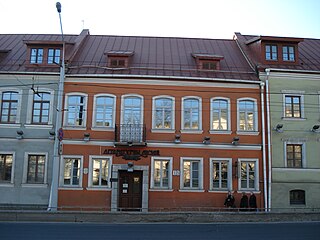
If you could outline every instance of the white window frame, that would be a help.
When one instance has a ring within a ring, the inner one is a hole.
[[[306,167],[306,142],[302,140],[296,139],[298,140],[288,140],[283,142],[284,152],[283,150],[284,158],[284,167],[290,169],[297,170],[305,169]],[[291,145],[289,144],[298,145],[302,145],[302,164],[301,168],[293,168],[291,167],[289,168],[287,162],[287,145]]]
[[[72,93],[67,93],[65,99],[65,104],[64,109],[66,109],[64,116],[64,127],[66,127],[66,129],[75,129],[84,130],[86,129],[87,115],[87,110],[88,94],[83,93],[79,92],[70,92]],[[82,119],[83,120],[83,124],[78,126],[76,125],[68,125],[68,117],[69,113],[68,108],[69,108],[68,103],[69,97],[73,97],[71,96],[77,96],[84,97],[83,111],[83,115],[84,115]]]
[[[50,94],[50,99],[49,116],[48,123],[46,124],[36,124],[32,123],[33,110],[34,93],[33,90],[29,90],[28,97],[28,104],[27,109],[28,109],[27,113],[26,124],[30,125],[32,124],[32,126],[36,125],[40,127],[42,126],[44,127],[50,125],[50,128],[53,123],[53,118],[54,94],[54,90],[46,88],[38,88],[37,91],[42,93],[46,93]]]
[[[203,188],[203,158],[191,157],[181,157],[180,160],[180,191],[190,191],[188,192],[197,191],[195,192],[202,191],[200,192],[204,191]],[[191,162],[195,161],[199,162],[199,186],[196,188],[184,187],[184,162],[187,161],[191,161]]]
[[[239,158],[238,161],[238,185],[239,191],[259,191],[259,159],[249,158]],[[255,184],[254,189],[250,188],[242,188],[241,185],[241,166],[242,162],[251,162],[255,164]]]
[[[19,124],[20,124],[21,107],[22,101],[22,95],[23,91],[21,89],[13,88],[0,88],[0,112],[2,109],[1,110],[2,104],[2,93],[5,92],[16,92],[18,94],[18,98],[17,111],[16,119],[15,123],[1,123],[0,126],[10,126],[14,125],[15,126]]]
[[[46,152],[25,152],[24,156],[24,160],[23,175],[22,182],[23,184],[32,185],[45,185],[49,182],[47,182],[48,162],[48,153]],[[44,178],[44,182],[42,183],[29,183],[27,182],[28,164],[28,159],[30,155],[45,155],[45,159]]]
[[[175,132],[175,98],[167,95],[159,95],[161,96],[156,96],[152,98],[152,132],[165,132],[170,133]],[[172,100],[171,113],[171,128],[165,129],[167,128],[156,128],[156,101],[159,99],[168,99]]]
[[[286,90],[282,90],[283,98],[283,104],[282,119],[287,120],[305,120],[304,102],[304,91]],[[285,115],[285,111],[286,101],[285,103],[286,97],[300,97],[301,116],[299,118],[291,117],[286,117]]]
[[[231,134],[231,107],[230,100],[229,98],[221,97],[214,97],[210,99],[210,133],[213,134]],[[227,129],[225,130],[219,130],[213,129],[212,125],[213,119],[213,102],[216,100],[222,100],[227,101],[227,115],[228,113],[227,120]]]
[[[151,159],[151,180],[150,178],[151,184],[150,182],[151,189],[156,190],[172,190],[172,171],[173,157],[164,157],[152,156]],[[169,162],[168,177],[168,187],[155,187],[154,182],[154,175],[155,161],[167,161]]]
[[[88,184],[88,188],[97,189],[110,189],[111,187],[111,182],[110,180],[111,176],[112,156],[106,156],[108,155],[103,156],[99,155],[90,155],[89,158],[89,165]],[[108,181],[107,185],[93,185],[93,180],[92,182],[93,174],[93,161],[95,160],[104,160],[108,161]]]
[[[15,166],[15,152],[11,152],[1,151],[0,154],[7,155],[12,155],[12,162],[11,177],[10,182],[0,182],[0,186],[13,186],[14,182],[14,176],[15,170],[14,172]]]
[[[210,190],[213,191],[225,191],[232,190],[232,158],[210,158]],[[228,168],[228,177],[227,188],[214,188],[213,185],[213,163],[215,163],[216,162],[227,162]]]
[[[70,189],[75,188],[73,189],[78,189],[82,188],[83,170],[83,156],[81,155],[63,155],[62,157],[61,155],[60,174],[60,184],[59,184],[61,188],[65,188]],[[69,159],[67,158],[73,158],[80,159],[80,163],[79,180],[79,184],[77,185],[65,185],[64,182],[64,173],[65,163],[65,159]]]
[[[109,130],[114,130],[115,126],[116,104],[116,96],[112,94],[96,94],[95,96],[94,94],[94,99],[93,110],[94,108],[92,119],[92,129],[97,130],[104,130],[102,131]],[[108,127],[104,126],[97,126],[96,123],[97,99],[98,98],[100,97],[106,97],[113,98],[112,114],[112,125]]]
[[[237,134],[258,134],[258,113],[257,100],[253,98],[249,98],[245,97],[247,98],[241,98],[237,99]],[[253,111],[254,115],[253,120],[253,130],[241,130],[240,127],[240,102],[242,101],[252,101],[254,105],[253,108],[254,108]]]
[[[126,98],[134,97],[139,98],[141,99],[140,110],[140,124],[143,124],[144,120],[143,118],[144,114],[143,115],[144,111],[144,97],[142,95],[136,94],[126,94],[121,96],[121,124],[125,123],[124,122],[124,105],[125,107],[124,103]]]
[[[181,132],[184,133],[202,133],[202,98],[197,96],[184,96],[186,97],[182,97],[181,104]],[[185,129],[184,126],[185,121],[184,116],[184,102],[190,99],[195,99],[199,101],[199,109],[198,116],[199,114],[198,121],[198,129]]]

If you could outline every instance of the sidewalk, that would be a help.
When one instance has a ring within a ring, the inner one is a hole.
[[[23,222],[29,221],[34,222],[81,222],[104,223],[216,223],[245,222],[301,222],[320,221],[320,212],[312,213],[288,213],[244,212],[179,212],[175,213],[153,212],[144,213],[138,212],[118,212],[114,213],[108,212],[59,212],[37,211],[0,211],[0,221]]]

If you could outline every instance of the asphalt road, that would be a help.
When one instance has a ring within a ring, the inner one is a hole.
[[[221,240],[225,239],[254,240],[311,240],[320,240],[320,222],[296,223],[230,223],[194,224],[173,224],[169,223],[153,224],[107,224],[85,223],[50,223],[0,222],[0,240],[16,240],[14,239],[33,240],[56,240],[65,239],[72,240],[74,239],[79,240],[83,239],[90,240],[96,239],[129,240],[147,239],[154,240],[167,240],[171,239],[180,240],[202,240],[213,239]]]

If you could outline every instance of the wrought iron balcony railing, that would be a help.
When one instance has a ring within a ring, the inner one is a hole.
[[[146,145],[146,128],[144,124],[116,124],[115,133],[115,145],[133,146],[137,146]]]

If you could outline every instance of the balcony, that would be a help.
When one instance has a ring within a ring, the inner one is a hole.
[[[146,146],[146,128],[144,124],[116,124],[115,131],[115,146]]]

